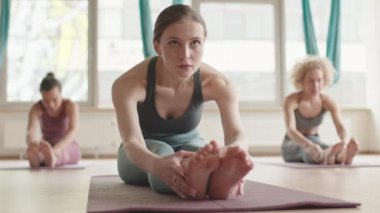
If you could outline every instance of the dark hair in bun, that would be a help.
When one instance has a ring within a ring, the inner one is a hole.
[[[60,91],[61,89],[61,84],[55,77],[54,73],[49,71],[42,81],[40,85],[40,91],[49,91],[53,88],[57,86],[59,89]]]

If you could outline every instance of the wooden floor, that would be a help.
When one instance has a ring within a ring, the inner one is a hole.
[[[86,211],[90,179],[94,175],[102,175],[117,174],[116,164],[116,160],[90,160],[90,164],[85,169],[67,170],[0,170],[0,213],[43,212],[52,212],[56,213],[65,212],[70,212],[77,213]],[[356,168],[302,169],[298,169],[267,165],[257,163],[254,170],[249,174],[248,179],[265,183],[336,198],[362,203],[361,208],[351,209],[293,210],[287,211],[273,211],[276,212],[327,212],[331,213],[338,212],[347,213],[356,212],[366,212],[371,213],[379,212],[380,204],[380,167],[370,168]],[[6,164],[10,161],[1,160],[0,164]],[[370,157],[379,160],[380,155]]]

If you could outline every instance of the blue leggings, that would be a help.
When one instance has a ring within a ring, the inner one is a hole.
[[[317,163],[304,148],[299,145],[286,136],[285,137],[282,144],[282,156],[285,162],[302,162],[311,164],[315,164]],[[318,135],[311,135],[307,136],[304,136],[314,143],[320,145],[323,150],[328,148],[329,146],[324,143],[320,141],[320,139]]]
[[[180,150],[195,151],[201,148],[206,145],[205,141],[201,137],[196,129],[186,133],[182,134],[170,135],[157,135],[144,133],[145,142],[148,150],[157,155],[162,156],[167,156],[172,154]],[[148,185],[154,190],[160,193],[173,194],[171,193],[175,193],[165,184],[157,177],[149,173],[143,171],[131,162],[125,152],[122,143],[119,148],[118,155],[118,172],[121,179],[127,184]]]

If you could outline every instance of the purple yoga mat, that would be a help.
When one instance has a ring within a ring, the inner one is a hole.
[[[87,208],[87,212],[225,212],[275,210],[307,208],[353,208],[361,205],[360,204],[321,196],[285,188],[256,182],[250,181],[246,181],[245,188],[245,194],[240,198],[225,200],[208,200],[200,201],[184,200],[176,196],[158,194],[146,186],[125,185],[117,175],[113,176],[96,176],[92,177],[91,181]]]

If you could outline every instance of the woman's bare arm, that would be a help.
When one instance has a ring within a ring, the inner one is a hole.
[[[38,104],[34,104],[29,111],[28,116],[27,133],[26,138],[26,142],[27,144],[34,143],[38,143],[39,141],[39,140],[36,133],[39,126],[39,122],[38,118],[41,112],[40,111]]]
[[[153,162],[159,157],[148,151],[146,147],[142,133],[140,128],[137,107],[138,100],[141,99],[141,92],[144,95],[143,87],[138,85],[135,80],[131,80],[125,75],[115,81],[112,87],[112,98],[116,114],[116,117],[119,129],[119,132],[123,142],[124,149],[131,161],[144,171],[151,172],[153,171]]]
[[[222,124],[224,133],[224,140],[226,145],[236,144],[240,146],[246,150],[248,149],[248,145],[245,139],[244,133],[241,121],[239,109],[239,100],[237,92],[235,87],[231,81],[223,76],[219,76],[214,79],[210,86],[213,91],[214,97],[219,109]]]
[[[324,95],[325,102],[324,100],[325,108],[331,113],[332,119],[333,121],[337,131],[337,133],[339,137],[344,144],[348,144],[349,140],[349,137],[348,132],[343,122],[343,121],[340,109],[339,107],[333,99],[329,97]]]

